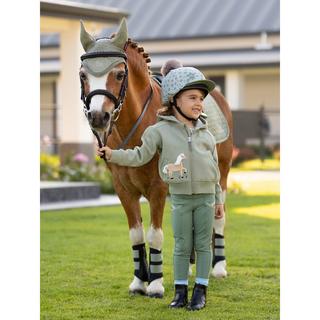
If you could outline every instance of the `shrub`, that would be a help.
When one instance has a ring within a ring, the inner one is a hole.
[[[252,145],[254,146],[250,146],[238,147],[240,148],[234,147],[233,149],[232,162],[234,166],[236,166],[245,161],[252,160],[260,158],[260,154],[261,150],[260,151],[260,146]],[[264,157],[267,158],[272,158],[274,154],[274,152],[272,148],[265,146],[264,149]]]
[[[272,151],[273,157],[276,159],[280,161],[280,145],[278,144],[279,145],[275,145]]]
[[[50,181],[55,180],[59,180],[59,176],[60,160],[58,156],[54,155],[40,154],[40,176],[41,180],[45,180]]]
[[[81,153],[77,153],[75,155],[67,157],[63,166],[60,162],[59,157],[45,154],[40,154],[40,176],[41,180],[58,181],[81,181],[96,182],[100,184],[101,192],[104,193],[113,194],[114,192],[111,173],[106,167],[105,163],[100,158],[96,157],[95,162],[90,164],[87,156]]]
[[[245,161],[258,158],[258,155],[256,151],[251,147],[243,147],[239,148],[234,148],[235,151],[233,153],[233,165],[237,165],[242,162]]]
[[[238,169],[250,171],[259,170],[280,170],[280,162],[278,159],[274,158],[268,158],[263,161],[260,159],[255,159],[242,162],[237,166]]]
[[[233,180],[231,180],[228,184],[228,188],[227,190],[229,194],[240,194],[244,193],[243,187],[242,187],[241,183]]]

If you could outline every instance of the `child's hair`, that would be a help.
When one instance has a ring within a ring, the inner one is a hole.
[[[165,106],[157,111],[157,115],[161,115],[166,116],[174,115],[174,111],[172,107],[172,105],[168,106]]]
[[[171,70],[183,67],[183,65],[180,61],[173,59],[171,59],[164,63],[160,71],[164,78],[167,75]],[[169,102],[169,106],[165,106],[157,111],[157,115],[162,115],[167,116],[174,115],[173,104]]]
[[[171,70],[183,67],[183,64],[179,61],[175,59],[171,59],[171,60],[166,61],[162,66],[160,71],[164,78]]]

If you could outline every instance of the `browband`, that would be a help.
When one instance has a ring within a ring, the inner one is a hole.
[[[126,60],[127,60],[127,56],[125,53],[115,52],[102,51],[100,52],[96,52],[86,53],[81,56],[81,61],[85,60],[86,59],[92,58],[105,57],[120,57]]]

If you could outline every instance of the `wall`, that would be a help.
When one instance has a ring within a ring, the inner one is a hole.
[[[255,110],[259,108],[259,106],[264,105],[266,110],[271,110],[275,111],[280,109],[280,80],[279,73],[275,72],[274,74],[263,73],[255,74],[244,74],[244,83],[243,108],[251,110]]]

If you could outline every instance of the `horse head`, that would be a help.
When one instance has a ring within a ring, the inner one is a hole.
[[[186,159],[186,155],[185,157],[184,153],[180,153],[182,154],[179,154],[178,158],[181,160]]]
[[[82,21],[81,22],[81,33],[80,38],[85,54],[81,56],[82,63],[79,74],[81,85],[81,98],[84,104],[84,111],[90,125],[91,129],[99,134],[101,139],[110,128],[111,120],[120,112],[126,92],[128,71],[127,64],[127,57],[125,53],[125,48],[128,38],[127,26],[125,19],[123,19],[117,32],[113,38],[100,38],[96,39],[86,31]]]

